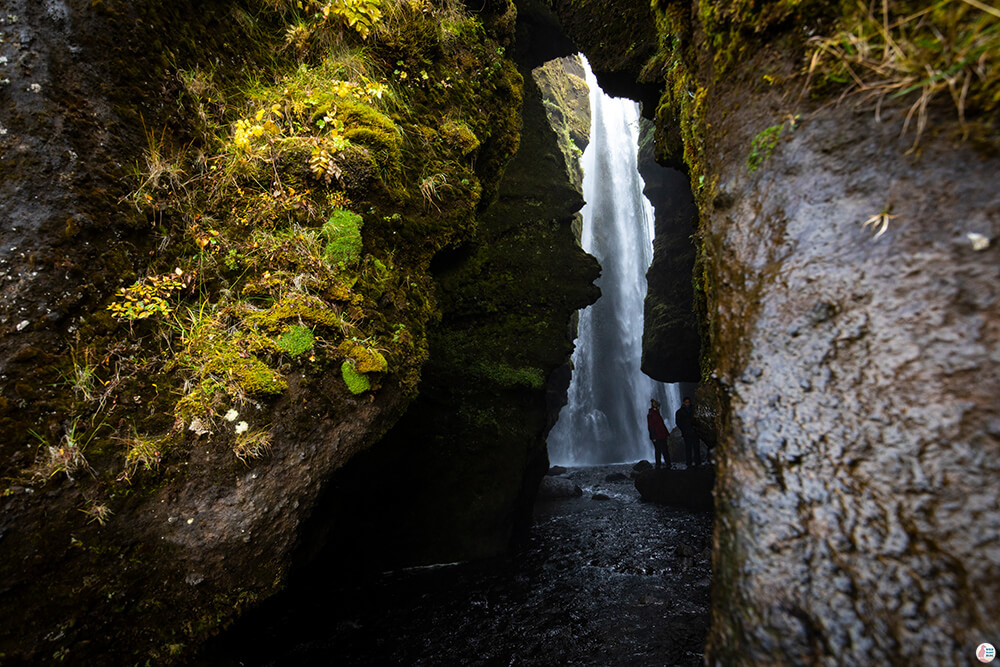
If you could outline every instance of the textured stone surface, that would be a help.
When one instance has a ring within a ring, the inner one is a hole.
[[[966,233],[1000,236],[1000,196],[994,177],[1000,162],[940,136],[925,136],[919,155],[906,155],[913,136],[899,139],[900,113],[878,124],[871,113],[830,107],[806,119],[758,172],[750,175],[740,160],[756,128],[743,120],[719,124],[714,165],[732,205],[715,211],[708,222],[713,266],[718,286],[713,303],[718,325],[715,352],[729,404],[719,457],[715,615],[709,653],[720,663],[867,664],[905,659],[924,664],[963,664],[980,640],[1000,634],[1000,551],[997,547],[1000,391],[1000,249],[974,250]],[[861,223],[888,207],[896,217],[879,240]]]

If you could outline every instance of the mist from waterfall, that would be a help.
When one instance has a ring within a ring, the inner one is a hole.
[[[583,59],[590,91],[591,121],[590,142],[581,159],[584,171],[583,248],[600,262],[603,273],[596,283],[603,293],[599,300],[581,313],[567,403],[547,439],[550,462],[560,465],[590,465],[633,461],[654,456],[645,420],[651,397],[661,401],[661,413],[669,428],[673,426],[673,414],[680,404],[678,385],[657,382],[640,372],[643,319],[643,303],[647,287],[645,274],[652,260],[653,208],[642,192],[644,185],[637,168],[639,108],[632,100],[608,97],[600,88],[588,62]]]

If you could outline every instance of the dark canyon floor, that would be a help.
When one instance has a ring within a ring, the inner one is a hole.
[[[401,570],[332,585],[299,586],[281,595],[214,642],[198,662],[205,665],[445,665],[542,665],[565,664],[612,665],[701,665],[708,623],[711,574],[711,514],[669,508],[642,501],[631,480],[632,465],[571,468],[564,474],[583,489],[582,497],[538,501],[528,546],[518,555],[492,561]]]

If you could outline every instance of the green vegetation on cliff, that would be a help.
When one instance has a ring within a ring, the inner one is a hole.
[[[429,264],[436,254],[476,235],[480,210],[495,194],[501,172],[518,147],[521,76],[505,54],[513,26],[514,7],[503,1],[476,15],[457,2],[419,0],[257,1],[217,12],[255,58],[244,61],[170,56],[197,53],[196,40],[187,41],[183,10],[105,1],[93,3],[96,15],[124,23],[139,15],[185,41],[154,59],[168,72],[158,98],[166,119],[147,129],[147,141],[119,210],[134,217],[128,251],[108,251],[118,271],[103,303],[89,310],[72,344],[72,356],[59,364],[58,401],[48,413],[23,412],[0,398],[4,429],[34,453],[5,460],[4,497],[13,498],[30,540],[21,543],[33,554],[70,541],[110,554],[143,551],[125,566],[73,551],[55,576],[44,562],[22,567],[20,554],[0,564],[0,579],[25,583],[26,594],[42,600],[81,580],[101,582],[83,589],[95,614],[65,634],[65,647],[114,632],[133,633],[115,650],[138,659],[163,660],[204,638],[253,600],[280,587],[286,564],[263,557],[242,583],[212,582],[195,590],[173,568],[183,568],[176,543],[145,543],[165,528],[137,522],[135,532],[116,530],[115,519],[130,517],[160,492],[208,483],[227,489],[249,466],[268,466],[267,454],[295,441],[303,414],[324,411],[342,423],[388,394],[387,416],[395,418],[415,393],[428,352],[428,328],[441,317]],[[141,595],[141,609],[125,609],[115,601],[151,575],[154,567],[162,601],[189,595],[189,605],[168,605]],[[141,122],[132,90],[112,96],[124,118]],[[195,459],[217,461],[209,480],[189,480]],[[355,428],[367,445],[391,424]]]
[[[224,413],[284,392],[286,372],[319,372],[345,364],[345,393],[379,388],[389,373],[412,394],[426,353],[425,328],[437,315],[426,274],[427,263],[439,249],[468,237],[475,228],[483,173],[492,174],[517,146],[515,113],[511,106],[485,102],[497,94],[510,103],[518,99],[521,79],[479,21],[457,5],[361,0],[339,3],[270,2],[286,23],[284,53],[272,71],[256,71],[236,86],[224,86],[205,70],[181,71],[178,104],[203,120],[204,133],[188,146],[175,146],[165,132],[152,132],[132,204],[146,212],[162,237],[146,276],[118,292],[107,311],[123,323],[104,346],[122,338],[138,346],[149,368],[166,375],[165,382],[176,389],[156,399],[162,410],[176,414],[175,430],[195,420],[207,430]],[[100,369],[88,368],[87,373],[119,372],[138,356],[135,350]],[[79,354],[87,358],[107,358],[103,350],[82,344]],[[109,409],[78,400],[76,410],[96,414]],[[476,159],[492,159],[485,170]],[[365,363],[374,353],[381,363]]]

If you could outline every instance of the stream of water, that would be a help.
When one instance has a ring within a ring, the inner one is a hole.
[[[584,61],[590,93],[591,117],[591,140],[581,159],[584,171],[583,248],[599,260],[603,272],[597,283],[603,292],[600,299],[581,313],[568,401],[547,439],[550,459],[556,465],[587,465],[634,461],[653,456],[647,433],[645,415],[652,397],[662,403],[661,413],[669,425],[680,402],[677,386],[656,382],[640,372],[646,272],[652,260],[653,208],[643,194],[643,183],[637,168],[639,129],[639,106],[630,100],[608,97],[599,87],[589,65]]]

